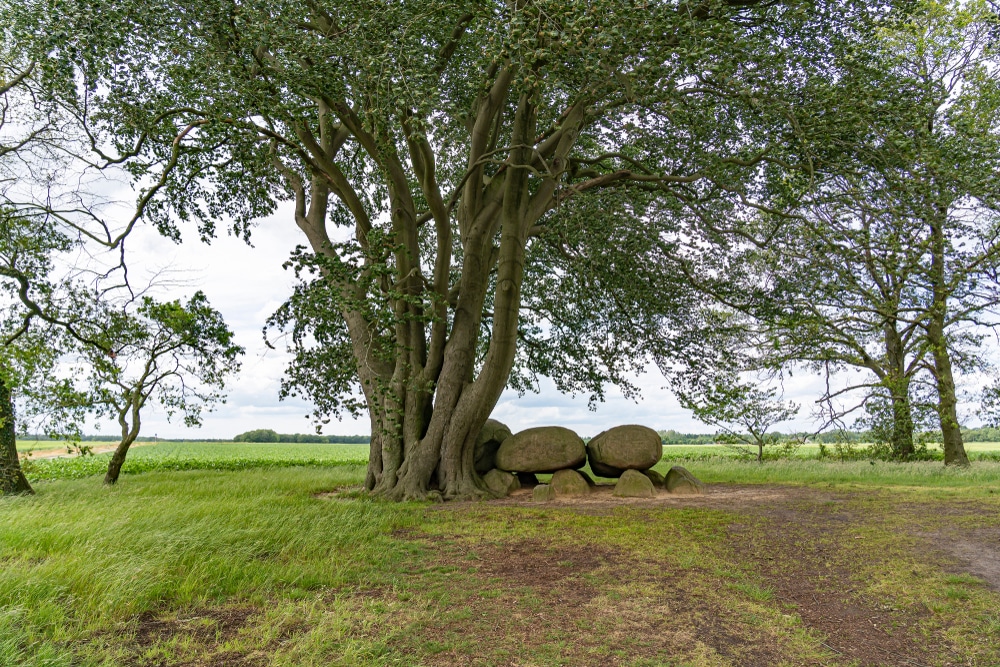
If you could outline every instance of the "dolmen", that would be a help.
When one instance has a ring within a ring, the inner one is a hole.
[[[582,469],[588,463],[596,476],[617,479],[613,495],[625,498],[653,498],[661,488],[673,494],[699,494],[704,492],[704,485],[688,471],[679,466],[672,467],[665,477],[652,469],[662,458],[662,442],[654,429],[638,425],[617,426],[601,433],[587,443],[573,431],[564,427],[550,426],[532,428],[513,434],[501,423],[491,419],[487,421],[477,441],[475,455],[476,468],[490,490],[500,498],[522,487],[533,487],[533,499],[539,501],[589,495],[596,484]],[[552,474],[549,484],[538,484],[537,474]]]

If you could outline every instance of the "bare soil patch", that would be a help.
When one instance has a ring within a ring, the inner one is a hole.
[[[781,663],[782,655],[780,644],[767,633],[732,618],[700,592],[686,590],[685,574],[665,572],[657,563],[641,562],[615,548],[597,544],[569,545],[536,538],[503,543],[437,545],[434,563],[473,569],[459,584],[465,590],[479,591],[466,598],[459,614],[441,615],[397,647],[405,653],[438,640],[446,649],[431,655],[426,662],[430,665],[448,666],[573,664],[583,666],[649,664],[671,664],[685,656],[707,658],[713,664],[767,667]],[[420,536],[407,533],[400,535],[420,540]],[[627,584],[628,592],[621,594],[620,585]]]
[[[925,532],[916,530],[915,534],[925,542],[925,548],[945,563],[950,571],[957,573],[968,573],[982,580],[993,590],[1000,591],[1000,528],[988,528],[965,531],[959,531],[952,528]]]
[[[991,531],[974,531],[965,538],[948,536],[944,536],[944,548],[957,560],[961,563],[968,572],[985,580],[992,589],[1000,591],[1000,531],[995,530]]]
[[[31,460],[38,460],[60,458],[74,458],[80,455],[76,453],[67,452],[67,447],[63,447],[41,450],[34,450],[27,453]],[[99,454],[112,452],[117,448],[117,444],[91,446],[90,451],[93,454]],[[132,444],[131,449],[144,446],[155,444],[155,442],[138,442]]]
[[[828,494],[802,487],[716,485],[708,486],[705,493],[700,495],[684,495],[672,494],[660,489],[655,498],[620,498],[613,495],[614,485],[600,484],[592,488],[590,495],[568,498],[558,498],[543,504],[535,503],[532,498],[532,489],[519,489],[506,498],[490,501],[497,505],[529,505],[541,507],[565,507],[599,512],[602,508],[609,510],[622,507],[695,507],[733,510],[758,506],[767,506],[777,502],[785,503],[800,499],[812,500],[821,499],[826,500]],[[444,503],[439,509],[459,509],[469,503]]]
[[[169,616],[146,612],[137,617],[134,637],[127,647],[133,656],[126,664],[132,667],[164,667],[168,665],[180,667],[261,667],[269,662],[267,655],[220,649],[226,642],[235,638],[239,633],[260,610],[252,607],[221,606],[199,609],[186,613]],[[142,650],[161,643],[171,641],[182,644],[187,643],[198,647],[197,653],[199,657],[193,660],[169,661],[163,658],[143,659]]]
[[[824,664],[909,666],[930,664],[947,651],[947,646],[933,643],[917,626],[930,612],[921,606],[904,608],[864,596],[851,564],[839,553],[838,544],[858,538],[854,533],[867,519],[850,505],[853,493],[799,487],[713,485],[704,495],[674,496],[662,491],[653,499],[622,499],[612,496],[612,486],[602,485],[587,497],[556,500],[537,507],[569,509],[578,513],[604,515],[624,506],[655,509],[675,507],[717,509],[746,517],[728,527],[735,558],[744,564],[752,563],[766,587],[772,589],[777,599],[800,616],[805,626],[825,637],[821,644],[837,656]],[[941,535],[938,540],[945,551],[972,573],[997,586],[1000,579],[1000,531],[964,532],[961,537]],[[962,502],[948,508],[947,516],[988,516],[990,510],[974,502]],[[723,652],[726,641],[725,623],[708,624],[707,629],[718,651]],[[533,505],[529,489],[493,503],[500,505]],[[911,554],[915,559],[941,565],[933,553]],[[746,647],[746,639],[739,637],[732,644]],[[738,664],[757,664],[740,660]]]

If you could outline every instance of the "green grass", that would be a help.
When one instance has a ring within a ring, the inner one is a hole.
[[[737,448],[719,444],[713,445],[664,445],[664,459],[695,460],[742,458]],[[976,443],[965,443],[966,450],[972,460],[982,459],[993,460],[1000,460],[1000,443]],[[799,446],[788,458],[795,459],[824,459],[820,456],[821,448],[817,443]],[[826,445],[826,459],[839,460],[837,452],[833,445]],[[773,457],[780,447],[767,447],[765,456]],[[853,447],[861,458],[868,445],[857,445]],[[938,445],[930,445],[927,450],[936,455],[942,454]],[[746,447],[741,449],[754,456],[757,450]]]
[[[939,461],[904,464],[862,461],[840,461],[835,458],[818,458],[818,447],[803,446],[791,457],[767,461],[763,464],[742,460],[732,448],[719,445],[668,445],[664,447],[664,458],[658,468],[663,472],[671,465],[685,465],[709,481],[723,480],[746,483],[820,483],[878,485],[985,486],[992,489],[1000,472],[1000,460],[979,457],[1000,453],[1000,443],[971,443],[968,448],[975,464],[968,470],[945,469]],[[241,470],[258,468],[304,466],[334,466],[366,463],[368,455],[368,445],[271,443],[185,442],[163,442],[132,447],[123,470],[125,475],[158,471],[205,470]],[[18,444],[19,451],[28,455],[24,464],[26,473],[33,483],[62,479],[76,479],[102,474],[106,469],[110,454],[52,459],[31,459],[30,452],[42,449],[57,449],[52,442],[24,442]]]
[[[938,477],[862,465],[801,461],[758,464],[692,461],[690,469],[710,481],[794,481],[799,484],[839,469],[847,483],[872,486],[842,497],[838,506],[855,518],[816,529],[816,514],[788,523],[800,505],[793,501],[777,516],[692,506],[619,506],[583,511],[560,505],[505,506],[486,503],[448,506],[320,497],[319,493],[362,482],[364,467],[346,465],[148,472],[124,477],[116,488],[104,489],[96,478],[55,480],[37,485],[37,496],[0,499],[0,666],[37,667],[243,664],[276,665],[571,665],[586,664],[651,665],[827,664],[823,633],[807,627],[782,596],[781,577],[844,572],[856,604],[917,611],[919,641],[947,648],[947,658],[959,664],[991,665],[1000,659],[999,597],[976,577],[933,562],[907,530],[915,520],[925,532],[945,529],[933,512],[951,499],[928,501],[925,491],[940,491]],[[316,458],[321,447],[335,464],[364,450],[336,445],[192,445],[137,448],[135,460],[167,461],[212,455],[218,461],[268,458],[285,453]],[[969,528],[1000,528],[1000,498],[983,496],[971,476],[977,468],[995,485],[998,469],[981,465],[966,473],[943,472],[964,511],[977,502]],[[796,544],[822,546],[822,562],[812,565]],[[890,492],[879,488],[871,474],[900,483]]]
[[[114,489],[103,488],[95,479],[61,480],[39,485],[37,496],[0,499],[0,665],[34,667],[243,664],[278,665],[410,665],[489,664],[571,665],[584,664],[724,666],[759,662],[764,648],[781,654],[767,665],[825,664],[824,635],[806,627],[781,595],[779,578],[804,566],[805,555],[768,546],[784,532],[786,542],[823,545],[821,572],[848,571],[860,604],[920,610],[919,640],[947,647],[948,659],[971,665],[995,665],[1000,597],[977,578],[914,556],[899,503],[923,502],[924,496],[912,489],[869,491],[843,502],[858,518],[815,534],[813,517],[791,533],[787,519],[693,507],[633,507],[581,512],[565,506],[498,506],[487,503],[450,507],[317,497],[318,493],[361,482],[363,466],[338,466],[209,471],[155,472],[127,477]],[[998,503],[982,505],[995,529]],[[733,525],[745,526],[737,542],[729,531]],[[927,504],[917,514],[930,522],[932,518]],[[628,637],[628,650],[619,642],[607,637]],[[759,548],[765,559],[742,550]],[[974,497],[964,488],[963,503]]]
[[[703,481],[713,483],[822,485],[828,487],[868,487],[872,488],[911,487],[925,489],[960,488],[978,495],[1000,494],[1000,462],[986,461],[975,462],[968,468],[945,467],[940,461],[900,463],[857,461],[849,462],[789,459],[759,463],[720,458],[716,459],[687,461],[682,459],[663,461],[654,468],[664,474],[671,465],[683,465]]]

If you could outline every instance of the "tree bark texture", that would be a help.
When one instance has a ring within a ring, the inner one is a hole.
[[[326,267],[323,274],[338,297],[338,314],[345,322],[371,421],[372,439],[365,487],[376,494],[395,499],[419,499],[436,492],[445,498],[487,497],[491,494],[473,468],[474,442],[505,387],[514,362],[526,247],[534,224],[554,205],[557,180],[567,171],[568,157],[584,119],[583,103],[570,104],[559,127],[539,144],[536,125],[537,111],[526,92],[515,99],[513,113],[509,105],[513,73],[500,69],[474,106],[474,121],[470,125],[468,172],[447,206],[435,176],[435,155],[426,138],[403,123],[408,155],[400,155],[393,140],[366,128],[350,105],[327,99],[319,102],[319,136],[300,124],[297,135],[317,165],[308,185],[293,169],[278,163],[295,198],[295,219],[314,252],[334,266],[344,266],[327,231],[328,199],[335,198],[353,214],[357,242],[368,252],[372,222],[356,190],[333,159],[349,136],[382,168],[391,214],[391,228],[396,243],[387,258],[393,278],[377,277],[378,266],[367,260],[350,280]],[[497,172],[487,176],[484,168],[498,141],[505,104],[511,136]],[[431,223],[434,232],[429,275],[423,274],[420,226]],[[372,289],[392,316],[389,328],[372,318],[369,308]],[[430,209],[420,223],[415,197],[421,196]],[[528,182],[544,162],[549,176]],[[392,348],[392,355],[379,354],[379,345]],[[454,261],[456,241],[461,250],[460,263]],[[484,327],[484,311],[489,301],[489,319]],[[410,191],[416,181],[420,193]],[[477,350],[486,351],[477,361]]]
[[[957,393],[949,348],[945,334],[948,311],[948,293],[945,265],[945,242],[943,224],[936,218],[931,225],[931,246],[932,254],[930,272],[932,300],[927,329],[927,340],[933,356],[933,374],[937,385],[938,401],[937,408],[941,430],[945,464],[967,466],[969,461],[964,445],[957,413]]]
[[[13,398],[13,393],[3,380],[0,380],[0,495],[34,493],[32,488],[22,471],[16,448],[15,408]]]
[[[136,439],[140,431],[141,426],[140,413],[144,397],[137,387],[131,394],[127,403],[119,410],[118,419],[122,432],[122,439],[112,455],[103,483],[107,485],[115,485],[118,480],[129,449]]]
[[[894,320],[883,325],[886,350],[887,373],[883,380],[889,393],[891,409],[890,444],[893,459],[906,460],[913,456],[915,451],[914,440],[914,425],[909,393],[910,389],[910,378],[907,368],[906,349]]]

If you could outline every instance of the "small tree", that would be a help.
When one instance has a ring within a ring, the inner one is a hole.
[[[757,462],[763,462],[765,447],[781,443],[781,435],[769,432],[773,426],[791,419],[798,413],[799,405],[781,400],[777,388],[742,380],[737,373],[730,371],[714,371],[706,372],[690,371],[672,377],[673,390],[681,405],[692,412],[697,419],[720,430],[720,439],[731,444],[748,446],[755,449]]]
[[[233,342],[233,332],[227,327],[219,313],[210,306],[205,295],[199,291],[186,303],[175,301],[161,303],[144,296],[134,309],[126,308],[115,311],[105,307],[96,308],[104,315],[104,330],[95,336],[105,345],[83,347],[83,356],[88,365],[96,404],[107,416],[114,417],[121,429],[121,439],[110,461],[104,484],[116,484],[130,447],[140,433],[142,410],[151,399],[165,408],[169,417],[179,412],[187,426],[200,425],[202,410],[225,400],[221,392],[230,375],[238,370],[244,349]]]
[[[51,12],[39,3],[0,2],[0,493],[31,493],[30,485],[21,470],[16,450],[17,417],[43,417],[47,434],[63,436],[76,433],[76,424],[89,407],[69,381],[53,372],[61,354],[74,344],[100,347],[102,343],[92,337],[82,313],[68,306],[78,302],[83,287],[104,297],[127,285],[122,244],[164,182],[161,178],[142,191],[133,213],[114,226],[101,213],[109,202],[99,195],[109,173],[132,166],[133,150],[109,155],[103,135],[96,134],[90,123],[94,112],[87,98],[93,91],[80,88],[80,71],[53,51],[50,32],[38,28],[37,20]],[[101,264],[97,272],[62,263],[72,254]],[[112,261],[97,256],[103,251],[114,252]],[[176,164],[167,163],[161,176],[172,170]]]

